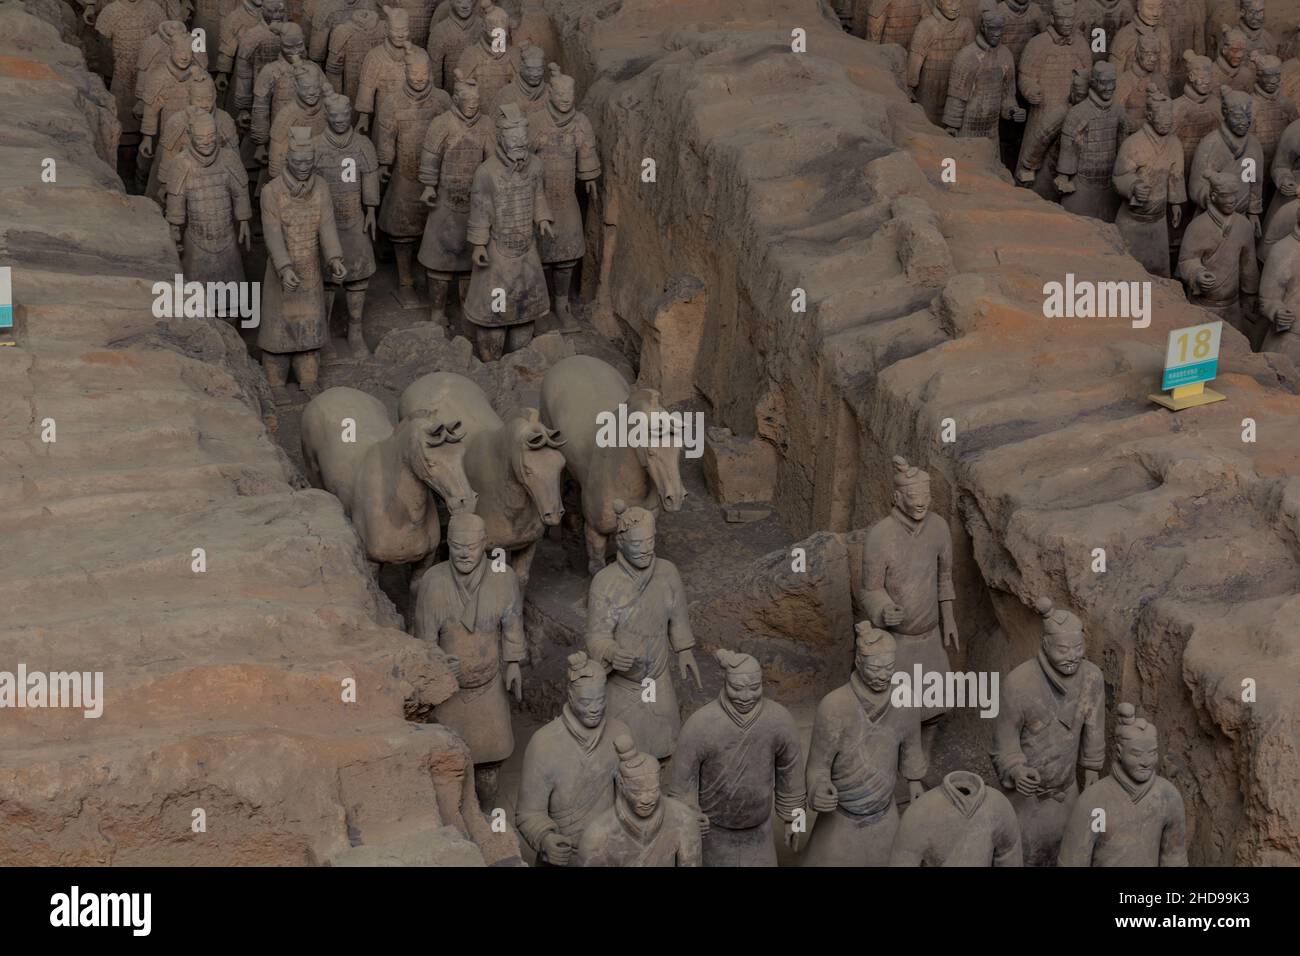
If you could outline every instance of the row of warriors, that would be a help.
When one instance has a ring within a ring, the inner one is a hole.
[[[847,683],[825,697],[817,709],[806,762],[793,716],[780,704],[763,696],[763,674],[756,658],[721,648],[716,655],[725,676],[720,695],[682,722],[671,669],[700,686],[685,588],[675,565],[656,554],[654,514],[617,502],[616,558],[590,582],[585,650],[569,656],[567,698],[559,716],[533,734],[525,750],[514,822],[541,865],[769,866],[777,863],[774,813],[793,851],[810,809],[819,815],[800,857],[803,865],[1186,865],[1185,820],[1179,791],[1157,773],[1156,729],[1123,703],[1118,709],[1110,776],[1104,777],[1104,702],[1101,670],[1084,658],[1085,636],[1080,619],[1040,598],[1043,626],[1040,653],[1007,676],[991,749],[996,786],[971,771],[955,770],[927,792],[934,727],[945,711],[896,704],[895,675],[917,666],[947,674],[944,637],[955,646],[950,536],[946,522],[931,511],[928,474],[895,458],[893,509],[863,538],[860,602],[869,617],[855,626],[854,667]],[[522,697],[522,665],[527,655],[519,582],[510,567],[491,568],[482,518],[458,513],[448,523],[449,560],[435,566],[418,581],[414,635],[441,648],[460,690],[435,710],[435,718],[461,735],[470,749],[479,797],[487,807],[495,801],[499,767],[515,750],[508,696]],[[900,819],[895,796],[901,778],[907,780],[908,808]]]

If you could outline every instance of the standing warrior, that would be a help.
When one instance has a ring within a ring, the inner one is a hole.
[[[553,236],[553,217],[546,198],[541,162],[530,152],[528,123],[515,104],[506,104],[496,115],[496,149],[479,167],[473,179],[467,237],[474,267],[464,305],[464,316],[474,327],[476,353],[481,361],[492,361],[531,342],[536,322],[549,314],[549,299],[534,228],[545,238]]]
[[[290,130],[299,127],[308,129],[313,137],[326,130],[326,115],[322,101],[323,93],[319,71],[313,71],[308,63],[299,63],[292,75],[295,90],[294,99],[278,112],[271,127],[268,167],[268,178],[273,179],[279,176],[283,168],[290,138]]]
[[[172,117],[178,113],[183,113],[189,106],[191,86],[212,83],[205,70],[194,63],[190,34],[182,33],[172,40],[169,57],[162,68],[151,71],[140,96],[143,106],[140,128],[141,135],[140,158],[149,161],[149,183],[145,193],[161,202],[163,197],[157,192],[159,152],[156,148],[157,138]]]
[[[219,147],[233,149],[238,155],[239,147],[238,133],[234,120],[223,110],[216,107],[216,93],[214,84],[210,81],[188,84],[189,100],[189,110],[173,112],[162,128],[158,142],[157,184],[160,196],[166,196],[166,186],[179,156],[183,154],[188,144],[193,112],[196,109],[213,117]]]
[[[901,456],[893,457],[893,507],[890,514],[869,528],[863,542],[862,557],[863,581],[858,597],[867,619],[876,627],[888,630],[898,639],[897,668],[911,676],[918,663],[924,672],[947,674],[949,666],[945,645],[960,650],[953,608],[955,594],[952,579],[952,540],[947,521],[930,511],[930,483],[928,473],[911,465]],[[920,709],[924,750],[928,762],[938,725],[947,708]]]
[[[1280,232],[1280,221],[1285,215],[1291,231],[1272,240],[1266,256],[1260,283],[1259,304],[1265,335],[1260,351],[1281,352],[1295,360],[1300,357],[1300,338],[1294,330],[1296,312],[1300,305],[1300,223],[1297,218],[1300,203],[1292,202],[1280,211],[1271,229]]]
[[[259,146],[265,146],[271,142],[271,132],[282,109],[299,100],[299,74],[311,77],[314,85],[322,94],[333,91],[321,68],[306,58],[301,28],[295,23],[285,23],[281,30],[281,46],[278,58],[258,71],[253,87],[250,138]]]
[[[1255,86],[1252,94],[1253,108],[1253,125],[1251,131],[1259,142],[1263,153],[1265,168],[1271,168],[1281,136],[1288,126],[1298,118],[1297,107],[1290,97],[1280,92],[1282,67],[1281,62],[1276,56],[1252,52],[1251,63],[1255,71]]]
[[[538,866],[567,866],[576,863],[576,851],[580,836],[594,818],[614,805],[619,760],[612,741],[621,736],[630,736],[624,723],[606,716],[606,676],[604,667],[580,651],[568,656],[567,697],[560,715],[533,734],[525,750],[515,823],[525,843],[537,852]]]
[[[326,128],[313,140],[316,154],[314,172],[327,183],[333,202],[333,210],[346,272],[340,283],[331,282],[326,295],[326,318],[327,326],[338,286],[343,288],[348,316],[347,340],[354,357],[361,358],[368,354],[363,332],[363,310],[369,279],[376,269],[372,243],[376,233],[376,208],[380,200],[379,166],[374,144],[354,130],[351,103],[346,96],[331,93],[325,100]]]
[[[394,295],[404,309],[420,308],[411,265],[414,245],[424,235],[429,209],[422,199],[422,188],[419,178],[422,146],[432,121],[452,106],[449,95],[433,86],[429,72],[429,59],[424,49],[410,45],[405,52],[405,81],[401,89],[385,98],[383,110],[379,115],[375,140],[380,168],[380,183],[387,185],[377,224],[393,242],[399,281]]]
[[[1046,161],[1053,145],[1057,141],[1063,121],[1068,110],[1076,71],[1082,71],[1085,76],[1091,69],[1091,54],[1088,46],[1077,32],[1074,0],[1051,0],[1051,21],[1045,31],[1032,39],[1025,48],[1018,65],[1018,83],[1021,95],[1030,104],[1015,176],[1021,186],[1031,186],[1044,198],[1056,198],[1052,181],[1054,173]]]
[[[1118,75],[1114,99],[1124,111],[1129,133],[1139,130],[1143,124],[1148,94],[1152,88],[1168,95],[1168,78],[1157,72],[1159,53],[1155,38],[1148,35],[1139,38],[1137,54],[1130,62],[1128,68]]]
[[[805,809],[805,794],[801,772],[802,757],[798,729],[789,711],[776,701],[763,699],[763,676],[757,659],[721,648],[715,653],[724,670],[724,685],[718,697],[692,714],[681,730],[668,794],[698,808],[705,866],[777,866],[772,829],[772,809],[785,823],[785,843],[794,848],[797,837],[792,828],[796,812]]]
[[[1104,718],[1104,681],[1100,668],[1085,659],[1085,639],[1081,621],[1069,611],[1054,608],[1050,599],[1040,598],[1034,604],[1044,621],[1039,655],[1013,669],[1003,688],[1001,709],[996,719],[993,764],[999,781],[1007,791],[1018,816],[1026,866],[1050,866],[1055,864],[1064,827],[1079,795],[1077,767],[1084,767],[1086,788],[1096,782],[1105,757]]]
[[[908,49],[917,27],[927,12],[927,3],[923,0],[854,0],[853,28],[852,33],[856,36],[864,37],[881,44],[897,44]]]
[[[1182,142],[1185,171],[1189,170],[1196,148],[1204,137],[1219,126],[1222,109],[1213,80],[1212,60],[1188,51],[1183,54],[1186,79],[1181,95],[1173,104],[1173,134]]]
[[[240,4],[223,16],[220,23],[218,52],[215,62],[215,83],[217,91],[226,97],[223,106],[229,112],[236,112],[230,90],[230,78],[234,70],[239,41],[242,32],[263,22],[262,0],[244,0]]]
[[[546,78],[547,70],[545,54],[541,47],[527,43],[520,48],[520,66],[518,72],[497,96],[489,111],[490,115],[495,115],[498,108],[507,103],[516,103],[532,125],[536,122],[538,113],[545,111],[548,102]]]
[[[543,110],[531,112],[529,121],[534,151],[541,161],[547,205],[554,218],[552,235],[542,237],[539,242],[541,262],[552,274],[555,293],[555,311],[566,331],[578,331],[578,326],[572,315],[569,298],[574,269],[585,253],[584,223],[575,191],[575,183],[584,183],[587,195],[594,202],[601,172],[594,131],[586,115],[575,108],[574,80],[561,73],[557,64],[551,64],[550,92]]]
[[[886,866],[900,822],[894,796],[899,774],[907,779],[912,803],[924,793],[922,781],[929,767],[922,747],[919,714],[915,708],[891,706],[891,680],[896,668],[896,642],[892,635],[864,621],[855,625],[855,664],[849,682],[825,696],[817,707],[807,765],[807,793],[818,816],[802,866]]]
[[[1231,28],[1241,32],[1246,41],[1248,53],[1257,52],[1273,55],[1278,54],[1278,41],[1265,27],[1266,13],[1264,0],[1237,0],[1235,17],[1230,24]],[[1217,40],[1222,36],[1222,32],[1217,32],[1213,38]]]
[[[937,0],[932,15],[920,21],[912,38],[907,61],[907,83],[914,101],[922,106],[931,122],[941,125],[948,93],[949,81],[954,59],[959,51],[974,40],[976,30],[970,20],[961,14],[961,0]]]
[[[1116,78],[1114,65],[1106,60],[1093,65],[1088,97],[1070,109],[1062,126],[1060,155],[1055,183],[1062,194],[1061,205],[1072,213],[1113,222],[1120,202],[1112,189],[1111,180],[1119,145],[1128,132],[1126,115],[1115,103]]]
[[[385,98],[396,94],[406,81],[406,51],[409,44],[409,16],[403,8],[385,6],[383,10],[387,21],[385,41],[370,51],[363,61],[355,106],[360,117],[357,126],[359,132],[366,134],[370,133],[372,117],[377,117]]]
[[[1168,780],[1155,773],[1158,760],[1157,728],[1137,716],[1133,704],[1122,703],[1117,706],[1117,723],[1110,775],[1086,788],[1079,798],[1065,828],[1059,855],[1059,866],[1094,867],[1187,867],[1185,809],[1179,790]],[[1105,824],[1099,833],[1095,824],[1098,809],[1103,811]]]
[[[487,807],[496,794],[499,766],[514,750],[508,694],[512,689],[517,700],[522,700],[520,665],[525,656],[522,601],[514,571],[507,566],[498,572],[486,557],[486,530],[482,519],[471,513],[452,514],[448,526],[449,560],[433,566],[420,580],[414,615],[414,636],[435,643],[445,652],[460,687],[456,694],[435,708],[435,719],[458,733],[468,744],[475,767],[475,781],[480,800]]]
[[[907,867],[923,866],[1006,867],[1023,867],[1023,856],[1017,817],[1006,797],[990,787],[975,773],[958,770],[945,776],[940,786],[927,792],[911,804],[904,815],[890,857],[890,866]]]
[[[499,7],[493,6],[482,14],[479,42],[468,46],[461,55],[455,68],[468,78],[474,79],[479,83],[480,95],[485,102],[492,103],[519,71],[518,51],[509,44],[509,15]]]
[[[453,279],[467,277],[472,267],[467,236],[472,184],[477,168],[495,148],[486,124],[482,122],[477,83],[457,75],[451,108],[436,116],[429,125],[421,150],[419,165],[419,181],[425,187],[419,199],[430,208],[417,259],[426,270],[429,294],[432,303],[431,322],[447,326],[446,304]]]
[[[142,115],[142,107],[139,101],[140,92],[143,88],[145,76],[155,68],[163,66],[169,56],[173,38],[182,34],[189,36],[190,32],[182,20],[164,20],[158,27],[157,31],[146,39],[141,46],[137,59],[136,86],[136,111]],[[206,70],[208,57],[206,51],[194,51],[194,61]]]
[[[1223,41],[1213,64],[1213,82],[1216,88],[1220,86],[1228,86],[1239,91],[1249,93],[1253,91],[1255,79],[1253,67],[1247,59],[1249,51],[1246,37],[1238,30],[1226,28]]]
[[[620,735],[613,741],[619,760],[615,804],[594,817],[581,835],[577,855],[579,867],[698,867],[702,865],[702,848],[697,816],[691,808],[672,797],[661,795],[659,761],[649,754],[637,751],[630,736]]]
[[[239,245],[251,249],[250,219],[252,213],[244,170],[236,152],[219,144],[217,126],[210,112],[191,107],[182,115],[189,123],[187,141],[183,151],[170,166],[166,196],[166,218],[181,256],[181,267],[187,281],[210,282],[243,282],[244,273]]]
[[[281,59],[282,35],[285,26],[286,8],[284,0],[265,0],[260,8],[262,19],[257,23],[240,31],[235,55],[234,76],[231,104],[240,129],[245,135],[250,128],[254,101],[254,86],[257,78],[267,66]],[[254,144],[251,139],[246,137],[245,159],[251,158]]]
[[[1173,104],[1161,90],[1153,88],[1148,95],[1143,126],[1124,141],[1118,152],[1113,173],[1114,189],[1124,200],[1116,216],[1116,224],[1131,254],[1155,275],[1170,277],[1170,227],[1178,229],[1182,221],[1182,203],[1187,201],[1182,145],[1173,133]]]
[[[1206,0],[1177,0],[1167,5],[1163,13],[1163,23],[1170,37],[1172,59],[1170,73],[1171,93],[1181,90],[1186,79],[1185,53],[1189,50],[1198,55],[1203,55],[1207,52],[1206,35],[1205,31],[1207,18]]]
[[[325,65],[325,73],[333,85],[354,101],[358,95],[361,73],[364,61],[371,51],[383,42],[387,30],[377,12],[370,9],[357,9],[352,12],[351,18],[338,25],[330,34],[328,53]]]
[[[1143,36],[1150,36],[1158,46],[1158,73],[1168,77],[1172,67],[1172,50],[1169,32],[1162,22],[1164,0],[1136,0],[1136,17],[1116,34],[1111,50],[1110,60],[1115,66],[1117,72],[1126,69],[1137,54],[1138,40]]]
[[[86,16],[91,18],[99,35],[111,42],[113,62],[109,84],[116,106],[122,134],[119,147],[125,155],[123,160],[130,161],[141,125],[134,113],[139,55],[142,46],[167,18],[161,6],[153,0],[112,0],[99,14],[95,21],[93,7],[87,9]]]
[[[326,0],[317,6],[312,19],[308,52],[309,58],[321,66],[325,63],[333,30],[344,23],[350,21],[354,13],[363,10],[374,10],[374,0]]]
[[[982,14],[978,33],[974,42],[963,48],[954,59],[942,121],[945,128],[951,135],[960,138],[982,137],[998,143],[1000,118],[1023,123],[1027,113],[1017,105],[1014,56],[1002,42],[1004,18],[1002,14],[988,8]]]
[[[194,30],[204,30],[204,45],[206,49],[219,49],[221,37],[221,22],[225,15],[234,10],[239,4],[239,0],[195,0],[192,24]]]
[[[324,313],[324,281],[321,268],[322,257],[328,261],[332,277],[339,282],[346,273],[329,191],[324,181],[313,173],[315,158],[310,129],[292,128],[283,172],[261,191],[260,206],[268,258],[263,286],[262,318],[257,339],[267,377],[278,402],[287,401],[286,387],[291,366],[302,392],[310,397],[318,393],[319,351],[329,338]]]
[[[1270,170],[1270,176],[1277,189],[1269,208],[1265,222],[1266,241],[1275,241],[1292,230],[1290,222],[1277,223],[1284,207],[1295,200],[1297,193],[1297,178],[1300,173],[1300,123],[1293,123],[1282,133]]]
[[[1184,283],[1190,301],[1211,311],[1247,336],[1255,347],[1262,330],[1257,330],[1254,316],[1260,278],[1255,249],[1255,231],[1251,223],[1237,211],[1240,194],[1244,192],[1239,173],[1229,170],[1207,172],[1209,184],[1209,206],[1192,220],[1186,231],[1179,253],[1178,278]]]
[[[1018,65],[1022,53],[1030,40],[1046,28],[1047,20],[1042,6],[1035,0],[1001,0],[996,7],[997,12],[1002,15],[1004,22],[1002,43],[1012,54],[1014,62]],[[1130,0],[1115,0],[1119,3],[1126,3]]]
[[[1223,172],[1233,175],[1243,184],[1251,178],[1249,190],[1239,190],[1237,212],[1249,216],[1256,235],[1260,234],[1259,217],[1263,213],[1262,178],[1257,171],[1265,168],[1262,147],[1251,131],[1253,124],[1253,99],[1246,94],[1224,87],[1220,87],[1221,122],[1218,128],[1203,139],[1195,151],[1189,173],[1189,196],[1199,209],[1209,208],[1209,173]],[[1253,169],[1255,176],[1247,176]]]
[[[1078,7],[1079,29],[1085,43],[1091,51],[1094,61],[1106,59],[1114,48],[1115,41],[1119,32],[1133,21],[1135,14],[1132,0],[1081,0]]]
[[[652,513],[640,507],[628,507],[620,500],[613,503],[617,519],[617,559],[596,574],[589,587],[586,640],[589,655],[610,670],[609,714],[625,723],[648,754],[665,759],[673,753],[681,724],[676,694],[670,672],[670,654],[676,654],[681,677],[693,676],[698,687],[702,686],[692,650],[695,643],[689,622],[688,603],[680,576],[673,563],[655,556],[655,519]]]
[[[454,72],[464,51],[476,41],[482,29],[480,8],[475,0],[447,0],[445,7],[449,12],[448,16],[435,22],[430,31],[427,48],[432,64],[432,75],[435,83],[440,89],[451,90],[454,80]]]

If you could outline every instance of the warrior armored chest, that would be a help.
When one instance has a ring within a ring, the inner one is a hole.
[[[364,162],[361,151],[354,142],[349,147],[339,148],[326,144],[318,153],[315,170],[325,181],[330,191],[336,224],[342,230],[356,226],[364,220],[361,179]],[[344,166],[348,159],[351,172],[345,178]]]
[[[474,130],[461,126],[453,128],[442,156],[439,174],[439,196],[448,203],[450,208],[462,213],[468,212],[470,205],[470,196],[474,175],[484,156],[484,148],[481,140]]]
[[[1175,102],[1173,132],[1181,142],[1183,147],[1185,163],[1188,169],[1197,147],[1203,138],[1217,128],[1220,122],[1220,113],[1205,103],[1197,103],[1184,97]]]
[[[355,92],[360,80],[363,63],[368,53],[383,41],[383,26],[378,20],[370,30],[357,26],[349,32],[343,47],[343,67],[345,88],[352,91],[350,97],[355,98]]]
[[[1064,105],[1068,102],[1073,80],[1073,72],[1076,67],[1086,67],[1090,62],[1090,58],[1077,56],[1073,43],[1068,45],[1053,45],[1042,61],[1039,82],[1043,93],[1041,105],[1047,107]]]
[[[961,28],[961,20],[948,23],[936,36],[927,49],[927,62],[932,60],[937,63],[951,63],[957,53],[968,41]]]
[[[1254,123],[1252,131],[1263,146],[1266,156],[1270,157],[1289,121],[1289,117],[1283,105],[1284,101],[1279,95],[1271,98],[1256,96],[1254,100]]]
[[[439,101],[430,96],[417,104],[408,100],[397,109],[394,116],[394,122],[396,126],[396,164],[407,178],[414,180],[418,177],[420,154],[424,137],[432,120],[438,111]]]
[[[219,252],[228,246],[231,240],[234,217],[230,184],[230,174],[218,160],[207,166],[192,162],[184,183],[186,204],[186,240],[209,252]]]
[[[886,44],[897,44],[907,47],[919,23],[927,11],[923,0],[895,0],[890,7],[884,23],[880,42]]]
[[[1120,121],[1124,114],[1116,105],[1106,110],[1098,110],[1085,124],[1079,147],[1079,160],[1078,175],[1089,183],[1101,185],[1110,183],[1120,137]]]
[[[964,125],[967,133],[977,136],[989,135],[998,123],[1005,77],[1005,63],[997,57],[994,50],[985,55],[976,67],[971,95],[967,105]]]
[[[506,169],[496,172],[493,195],[493,233],[495,242],[516,256],[527,251],[533,241],[534,191],[534,182],[526,164],[521,172]]]
[[[263,24],[261,28],[256,30],[256,34],[251,30],[246,32],[241,38],[241,42],[251,42],[255,44],[250,50],[249,59],[252,69],[252,76],[256,77],[261,70],[280,57],[281,45],[281,38],[279,34],[273,32]]]
[[[158,9],[153,3],[123,3],[118,7],[116,19],[113,24],[112,48],[114,56],[114,75],[130,77],[135,75],[140,52],[147,39],[157,27],[162,18],[158,16]]]
[[[301,274],[305,268],[310,276],[319,271],[318,238],[321,211],[316,200],[314,190],[309,190],[302,198],[294,198],[285,191],[279,204],[279,218],[283,230],[285,245],[294,266]]]
[[[1034,15],[1036,11],[1032,5],[1025,9],[1023,13],[1018,15],[1007,7],[1003,7],[1001,12],[1004,16],[1004,28],[1002,43],[1018,58],[1029,40],[1038,33],[1038,21]]]
[[[576,180],[576,153],[577,147],[576,124],[572,123],[560,126],[550,122],[539,134],[537,152],[543,164],[544,191],[548,201],[557,207],[572,197]]]

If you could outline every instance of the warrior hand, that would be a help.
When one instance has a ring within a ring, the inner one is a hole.
[[[1174,204],[1171,208],[1171,226],[1176,229],[1181,225],[1182,219],[1182,209],[1181,204]]]
[[[922,780],[909,780],[909,794],[911,802],[916,802],[924,793],[924,786]]]
[[[1075,187],[1072,177],[1064,175],[1057,175],[1054,180],[1054,184],[1059,191],[1064,194],[1069,194],[1075,192]]]
[[[1027,113],[1025,109],[1017,107],[1012,110],[1011,117],[1012,122],[1017,123],[1024,123],[1027,117]]]
[[[944,127],[946,133],[951,137],[957,137],[958,133],[958,128],[949,126]]]
[[[594,200],[597,195],[597,184],[595,180],[588,180],[586,184],[586,191],[589,198]]]
[[[474,265],[482,268],[488,266],[488,254],[485,246],[476,245],[473,249],[472,256],[472,261]]]
[[[251,251],[251,232],[248,220],[241,220],[239,223],[238,242],[244,246],[245,250]]]
[[[1202,269],[1195,276],[1196,291],[1202,293],[1216,287],[1218,283],[1218,279],[1214,273],[1206,269]]]
[[[552,238],[554,235],[554,230],[551,222],[547,220],[542,220],[539,224],[539,231],[542,236],[548,238]]]
[[[140,155],[146,159],[152,159],[154,152],[153,142],[151,137],[147,136],[143,138],[139,148]]]
[[[943,625],[943,637],[944,645],[949,646],[955,651],[960,651],[960,646],[957,629],[955,623],[951,621],[945,621]]]
[[[1251,214],[1249,218],[1253,226],[1254,233],[1254,237],[1257,241],[1262,238],[1262,228],[1259,215],[1255,214]]]
[[[374,207],[368,207],[365,216],[363,227],[363,231],[368,232],[372,241],[376,241],[376,216]]]
[[[142,100],[137,99],[132,108],[132,115],[137,121],[142,119],[144,114],[144,105]]]
[[[812,808],[819,813],[833,812],[838,805],[838,790],[832,783],[826,781],[814,789],[811,798]]]
[[[557,866],[567,866],[574,851],[574,847],[571,841],[557,832],[553,831],[548,833],[543,837],[540,853],[550,864]]]
[[[292,266],[287,266],[281,273],[280,277],[283,289],[287,292],[295,292],[301,287],[301,280]]]
[[[427,206],[431,208],[436,205],[436,188],[431,186],[426,186],[423,190],[420,197],[420,201]]]
[[[461,663],[459,658],[451,655],[446,655],[445,660],[445,665],[459,684],[461,677]]]
[[[253,160],[261,165],[266,165],[268,161],[268,149],[266,144],[256,144],[254,151]]]
[[[370,114],[360,112],[356,127],[357,132],[363,134],[363,135],[368,134],[370,123]]]
[[[1283,176],[1278,183],[1278,190],[1285,196],[1292,197],[1296,195],[1297,191],[1297,184],[1293,175],[1288,173]]]
[[[637,661],[637,657],[632,651],[625,648],[620,647],[615,650],[611,663],[614,670],[621,672],[625,672],[631,669]]]
[[[218,93],[225,94],[227,91],[229,82],[227,73],[217,73],[214,84]]]
[[[347,270],[341,257],[337,257],[329,260],[329,264],[332,278],[336,281],[342,281],[347,274]]]
[[[1084,788],[1086,789],[1096,783],[1099,777],[1099,771],[1090,769],[1086,769],[1084,779]]]
[[[238,128],[241,133],[247,133],[251,123],[251,113],[247,110],[241,110],[238,114],[236,120]]]
[[[708,816],[701,811],[697,811],[697,818],[700,836],[702,837],[708,834],[710,830],[710,821]]]
[[[883,609],[882,616],[882,622],[885,628],[889,628],[897,626],[902,623],[904,612],[902,608],[895,604],[890,604]]]
[[[390,181],[392,174],[391,166],[381,165],[379,171],[379,177],[381,185],[385,185]]]
[[[678,655],[678,659],[681,678],[685,681],[689,674],[693,676],[698,689],[703,689],[698,667],[690,649],[682,651]]]
[[[1010,771],[1016,790],[1023,795],[1032,796],[1038,793],[1041,788],[1041,778],[1039,772],[1034,768],[1027,765],[1022,765]]]
[[[1293,310],[1287,309],[1280,309],[1274,314],[1273,321],[1274,325],[1277,331],[1282,332],[1291,330],[1295,320],[1295,314]]]
[[[799,849],[799,838],[800,834],[794,830],[793,822],[787,821],[784,825],[784,841],[786,846],[790,849],[792,853],[798,853]]]
[[[522,700],[522,682],[519,662],[511,662],[507,664],[505,676],[505,683],[508,693],[512,688],[517,702]]]
[[[1133,197],[1138,204],[1144,205],[1149,202],[1151,195],[1151,187],[1149,183],[1139,182],[1134,185],[1133,192]]]

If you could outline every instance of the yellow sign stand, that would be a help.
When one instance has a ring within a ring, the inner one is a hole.
[[[1206,388],[1203,381],[1192,385],[1176,387],[1168,394],[1161,393],[1148,395],[1150,400],[1171,410],[1176,411],[1226,400],[1226,396],[1211,389]]]

